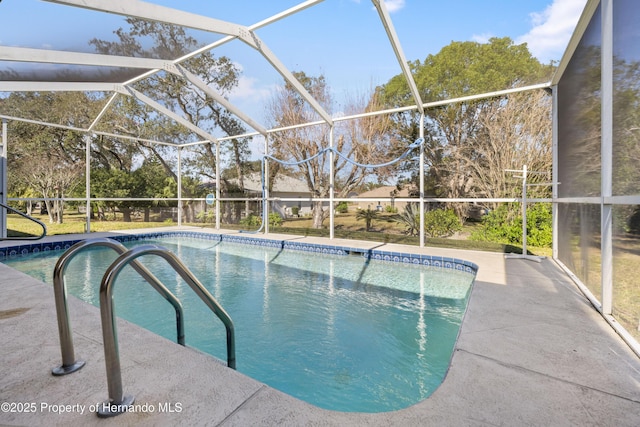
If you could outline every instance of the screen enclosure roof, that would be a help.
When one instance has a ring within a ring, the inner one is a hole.
[[[27,114],[18,117],[5,115],[0,107],[0,117],[66,127],[71,129],[126,138],[132,137],[115,131],[103,121],[117,98],[128,97],[189,130],[193,137],[191,141],[179,141],[181,145],[268,134],[277,131],[263,116],[267,98],[264,89],[255,92],[253,99],[238,96],[244,90],[251,89],[252,79],[240,77],[235,93],[222,93],[183,66],[186,61],[210,51],[216,57],[229,57],[246,76],[258,74],[273,87],[289,84],[311,108],[315,116],[310,123],[331,125],[338,120],[373,114],[362,111],[327,111],[294,75],[294,71],[303,71],[309,75],[326,75],[329,85],[338,80],[338,86],[354,89],[356,93],[371,91],[374,77],[388,79],[389,75],[403,75],[411,95],[406,109],[421,111],[428,105],[421,99],[396,28],[384,0],[370,0],[372,7],[362,7],[357,22],[339,19],[346,2],[316,0],[260,2],[249,0],[234,0],[235,12],[219,11],[215,2],[187,2],[176,0],[141,1],[137,0],[20,0],[32,2],[37,16],[48,15],[61,18],[38,22],[39,27],[32,27],[32,17],[25,16],[19,43],[0,43],[0,93],[21,92],[80,92],[103,94],[104,104],[101,111],[82,124],[49,123]],[[163,102],[136,89],[136,84],[159,73],[170,73],[224,108],[244,125],[246,133],[233,135],[202,129]],[[197,43],[178,52],[145,51],[146,56],[98,54],[90,41],[94,39],[116,42],[114,34],[118,28],[126,28],[128,18],[174,25],[183,28]],[[425,37],[424,29],[402,28],[401,37]],[[359,40],[377,41],[375,51],[360,48]],[[522,90],[513,88],[490,94],[471,95],[468,99]],[[364,68],[364,55],[375,60],[376,67]],[[304,14],[318,14],[312,21],[297,19]],[[54,35],[67,34],[67,44],[61,44]],[[549,87],[548,82],[528,88]],[[306,38],[312,31],[316,37]],[[165,141],[172,146],[176,141]],[[300,66],[312,68],[299,70]]]

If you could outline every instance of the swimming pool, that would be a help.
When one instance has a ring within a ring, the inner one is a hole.
[[[235,322],[237,366],[238,370],[277,389],[323,408],[345,411],[380,412],[404,408],[425,399],[438,387],[447,371],[474,277],[472,265],[461,261],[372,251],[362,253],[346,248],[297,245],[290,250],[284,245],[244,238],[228,239],[234,241],[207,240],[184,236],[162,237],[124,243],[130,247],[145,243],[159,244],[174,252],[202,282],[230,315]],[[162,259],[142,257],[141,261],[182,301],[185,309],[186,344],[225,360],[225,329]],[[114,294],[117,315],[175,341],[175,319],[172,307],[127,266],[118,279]],[[66,276],[69,293],[98,306],[98,286],[103,273],[116,256],[115,252],[100,248],[80,253],[69,265]],[[3,262],[50,284],[54,264],[62,252],[44,248],[38,253],[18,257],[6,252]],[[374,258],[396,260],[402,262],[384,262]],[[335,255],[356,252],[358,256]]]

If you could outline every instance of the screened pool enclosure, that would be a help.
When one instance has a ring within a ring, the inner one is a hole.
[[[431,137],[427,112],[451,105],[470,106],[484,99],[503,99],[523,93],[536,93],[551,99],[553,168],[540,182],[552,191],[535,193],[528,203],[553,203],[553,258],[571,275],[595,306],[639,355],[640,319],[640,173],[637,166],[640,156],[640,83],[640,37],[634,27],[640,19],[640,6],[634,0],[589,0],[567,49],[550,81],[535,81],[453,99],[425,100],[402,45],[402,37],[414,37],[411,29],[396,27],[383,0],[371,0],[376,12],[367,9],[355,32],[351,23],[340,21],[337,2],[311,0],[290,5],[289,9],[271,3],[235,16],[219,17],[214,9],[205,13],[187,10],[193,6],[178,1],[146,2],[131,0],[48,0],[33,3],[45,11],[68,10],[84,22],[112,19],[114,28],[133,22],[148,23],[134,28],[140,38],[128,51],[107,36],[90,34],[75,47],[66,50],[46,49],[48,29],[44,29],[39,40],[29,35],[21,46],[0,46],[0,80],[2,131],[2,205],[18,202],[41,203],[54,200],[73,206],[85,215],[85,232],[104,213],[97,207],[131,200],[127,215],[142,215],[181,225],[205,220],[218,230],[253,215],[258,219],[252,232],[269,233],[269,213],[284,217],[319,216],[335,239],[336,205],[347,202],[373,210],[409,204],[417,205],[419,246],[426,246],[423,216],[428,206],[522,203],[522,195],[493,194],[489,189],[472,197],[428,194],[425,185],[429,168],[423,144]],[[339,107],[328,108],[329,94],[308,83],[316,81],[279,58],[284,49],[312,50],[331,76],[330,42],[322,46],[305,46],[304,31],[325,31],[331,23],[331,31],[345,33],[344,43],[354,43],[352,58],[340,58],[340,68],[353,79],[346,84],[361,88],[362,81],[357,44],[359,36],[379,40],[380,50],[375,52],[382,67],[394,67],[408,94],[401,106],[390,108],[355,95],[340,101]],[[49,127],[59,134],[80,133],[85,156],[69,159],[63,169],[74,172],[84,180],[83,196],[71,196],[55,186],[48,194],[8,198],[7,182],[12,166],[6,154],[12,150],[12,135],[20,131],[21,124]],[[147,158],[161,153],[166,162],[148,175],[173,175],[174,194],[162,196],[157,192],[131,197],[125,191],[106,194],[90,165],[112,155],[116,140],[120,151],[129,143],[141,148],[132,162],[142,166]],[[285,87],[303,107],[303,113],[288,122],[273,113],[277,98],[232,102],[225,81],[204,79],[193,66],[216,67],[239,81],[237,64],[251,57],[275,86]],[[391,181],[387,167],[404,161],[403,174],[415,176],[416,186],[406,193],[390,191],[367,197],[356,197],[349,185],[381,177]],[[7,101],[11,94],[41,94],[69,93],[69,99],[52,110],[10,110]],[[152,49],[147,45],[158,25],[179,29],[169,34],[184,43],[167,44],[175,49]],[[411,116],[416,125],[411,134],[394,135],[389,117]],[[316,27],[301,29],[296,16],[322,11]],[[194,102],[204,106],[193,116],[180,112],[180,102]],[[189,95],[167,103],[166,92],[185,89]],[[0,210],[2,237],[7,237],[6,209]],[[278,149],[286,139],[294,147],[287,152]],[[65,108],[83,110],[74,116],[63,114]],[[313,146],[295,145],[297,140],[313,140]],[[532,164],[511,165],[522,172]],[[237,24],[255,16],[254,23]]]

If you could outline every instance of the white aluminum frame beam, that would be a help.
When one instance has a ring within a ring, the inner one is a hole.
[[[307,0],[307,1],[286,10],[257,23],[251,25],[247,28],[251,31],[261,28],[279,20],[283,19],[305,9],[315,5],[324,1],[325,0]],[[186,60],[230,42],[238,38],[237,36],[229,35],[221,39],[198,49],[172,61],[173,64],[178,65]],[[155,69],[147,72],[127,81],[123,84],[131,84],[148,77],[160,70]],[[254,126],[250,123],[258,124],[253,120],[245,122],[251,126]],[[232,135],[229,139],[237,137]],[[258,126],[253,128],[258,131]],[[261,128],[265,128],[263,126],[257,125]],[[247,136],[254,136],[252,135],[244,135]]]
[[[413,97],[418,110],[422,115],[424,113],[423,103],[418,89],[410,69],[394,27],[385,4],[384,5],[384,0],[371,0],[377,10],[388,37],[408,85]]]
[[[260,52],[265,58],[300,94],[329,125],[333,122],[331,117],[284,65],[254,33],[248,27],[216,19],[136,0],[111,0],[107,2],[100,0],[44,0],[50,2],[81,7],[83,8],[171,24],[199,30],[237,37]]]
[[[316,100],[293,75],[288,69],[276,56],[257,36],[254,32],[247,29],[246,32],[241,32],[240,39],[261,53],[266,60],[280,73],[283,78],[293,86],[296,90],[312,107],[322,118],[327,124],[332,125],[333,123],[333,119]]]
[[[196,75],[190,72],[180,65],[174,65],[171,67],[167,68],[167,71],[184,78],[199,88],[214,100],[231,112],[261,134],[266,135],[267,131],[265,127],[261,125],[248,116],[240,109],[234,105],[218,92],[209,86]]]
[[[93,82],[57,82],[35,81],[0,81],[0,92],[44,92],[48,91],[91,92],[112,92],[116,91],[119,84],[115,83]]]
[[[600,0],[588,0],[568,44],[552,78],[551,85],[556,86],[559,82],[570,61],[573,57],[576,49],[580,42],[592,18],[600,3]]]
[[[601,300],[603,314],[612,315],[613,311],[613,242],[615,233],[613,227],[613,205],[605,200],[613,195],[613,140],[614,114],[613,110],[614,96],[614,67],[613,16],[613,0],[601,0],[601,7],[601,139],[601,257]]]
[[[75,6],[96,11],[105,12],[148,20],[154,21],[171,23],[177,25],[217,33],[231,35],[237,35],[240,26],[224,21],[192,13],[166,7],[151,3],[134,0],[110,0],[106,2],[103,0],[44,0],[48,2]]]
[[[212,98],[262,134],[266,134],[266,129],[245,114],[238,108],[233,105],[220,94],[211,88],[195,75],[170,61],[144,58],[82,53],[25,48],[19,48],[0,46],[0,60],[45,63],[58,63],[78,65],[136,68],[149,69],[163,69],[188,80],[204,91]]]
[[[103,107],[99,113],[94,119],[88,130],[90,131],[94,129],[98,124],[102,118],[111,107],[111,106],[119,95],[116,91],[116,93],[112,94],[108,101],[105,103]]]
[[[7,147],[8,141],[7,120],[3,117],[1,121],[0,158],[0,202],[6,206],[7,200]],[[7,236],[7,215],[8,211],[4,208],[0,208],[0,238],[5,239]]]
[[[456,103],[506,95],[519,92],[542,89],[546,89],[550,87],[550,83],[539,84],[468,96],[422,104],[425,109]],[[415,106],[410,106],[339,117],[334,119],[335,122],[344,121],[373,116],[382,115],[413,110],[418,108]],[[322,121],[318,121],[284,127],[267,129],[267,134],[280,132],[291,129],[321,125],[326,124]],[[53,124],[23,118],[1,115],[0,113],[0,118],[6,118],[10,120],[14,120],[53,126],[61,126]],[[219,141],[227,140],[235,138],[241,138],[254,136],[259,133],[249,133],[241,135],[233,135],[218,138]],[[139,139],[141,138],[128,137],[121,135],[94,131],[94,133],[109,136],[132,139]],[[117,91],[105,106],[102,113],[108,108],[108,104],[111,103],[121,93]],[[592,198],[592,200],[586,201],[581,199],[578,201],[571,199],[570,202],[580,202],[597,203],[598,198]],[[87,129],[72,128],[73,130],[86,131],[91,131],[95,127],[96,121]],[[205,141],[183,144],[180,146],[195,145],[205,143],[210,140],[207,137]],[[165,145],[177,145],[171,143],[147,140],[144,140],[148,142],[155,142]],[[108,84],[110,90],[115,90],[114,87],[121,86],[116,84]],[[4,83],[0,81],[0,92]],[[36,82],[45,86],[48,83]],[[629,202],[626,204],[640,204]],[[9,83],[21,83],[19,82],[6,82]],[[26,85],[34,84],[26,82]],[[35,89],[24,89],[26,91]],[[69,85],[65,83],[65,88]],[[61,90],[71,90],[67,88]],[[568,199],[562,199],[561,202]]]
[[[212,98],[262,134],[266,134],[266,129],[245,114],[238,108],[234,106],[220,94],[211,88],[195,75],[170,61],[154,59],[85,53],[26,48],[0,46],[0,60],[23,62],[50,63],[92,66],[120,67],[158,70],[163,69],[174,74],[185,78],[204,91]],[[104,108],[98,119],[104,114]],[[95,119],[93,127],[97,121]]]
[[[118,84],[117,91],[122,94],[133,97],[164,115],[168,117],[204,138],[206,140],[213,142],[217,142],[217,138],[170,110],[142,93],[130,87],[126,87]]]
[[[0,46],[0,60],[7,61],[47,63],[79,65],[151,69],[164,69],[173,64],[169,61],[156,59],[85,53],[16,47]]]
[[[79,132],[91,133],[95,135],[102,135],[119,139],[123,139],[135,141],[139,141],[161,145],[175,147],[179,145],[171,142],[165,142],[136,137],[134,136],[119,134],[102,131],[92,131],[90,128],[86,129],[77,127],[29,119],[4,115],[0,115],[0,119],[10,121],[15,121],[33,124]],[[179,146],[193,145],[191,144],[185,144]]]

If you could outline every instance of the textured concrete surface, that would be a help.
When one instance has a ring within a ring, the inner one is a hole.
[[[73,375],[53,377],[49,370],[61,362],[53,293],[51,287],[0,264],[0,402],[4,404],[0,416],[0,425],[48,426],[53,425],[207,425],[238,426],[268,425],[475,426],[495,425],[514,426],[636,426],[640,425],[640,361],[589,303],[568,277],[550,259],[539,263],[518,259],[506,259],[500,254],[358,242],[363,246],[450,256],[474,262],[480,267],[448,374],[443,383],[428,399],[404,410],[379,414],[339,413],[316,408],[225,367],[205,354],[183,347],[121,320],[118,325],[124,392],[135,396],[140,411],[100,420],[91,409],[108,398],[99,310],[70,296],[70,314],[77,357],[87,360],[87,366]],[[283,235],[279,238],[337,244],[341,241]]]

